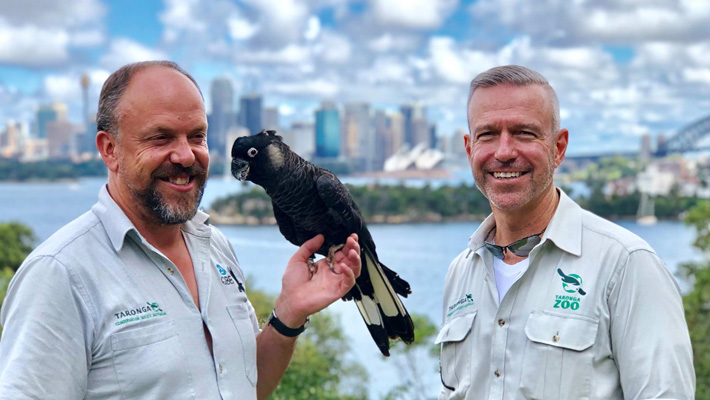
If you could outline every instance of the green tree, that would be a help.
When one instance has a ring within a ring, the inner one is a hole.
[[[347,355],[350,351],[349,344],[336,314],[325,309],[312,317],[308,328],[300,337],[290,365],[279,385],[270,398],[274,400],[306,400],[311,399],[334,400],[367,400],[367,373],[363,366],[347,359]],[[267,319],[273,307],[275,298],[259,290],[249,289],[249,298],[256,311],[257,316],[262,323]]]
[[[33,249],[32,245],[35,239],[32,230],[27,226],[14,222],[0,224],[0,256],[0,307],[1,307],[5,297],[9,283],[15,272],[26,257]],[[2,331],[2,327],[0,325],[0,335]]]
[[[685,274],[690,280],[694,280],[694,289],[684,297],[685,312],[693,348],[696,377],[696,400],[710,400],[710,257],[710,206],[710,201],[702,201],[692,208],[685,219],[686,223],[695,227],[697,235],[694,246],[702,251],[706,256],[706,260],[701,262],[683,264],[682,267]]]
[[[0,269],[9,268],[13,271],[17,270],[27,255],[32,251],[35,238],[32,230],[28,227],[19,223],[14,222],[0,224],[0,243],[3,243],[0,247]]]
[[[423,386],[422,377],[426,370],[430,366],[438,366],[437,362],[428,362],[439,358],[439,347],[433,344],[433,337],[439,332],[437,327],[426,315],[411,314],[415,329],[415,340],[410,346],[399,340],[395,341],[391,347],[391,360],[401,372],[401,382],[387,393],[385,400],[429,400],[425,395],[427,388]]]

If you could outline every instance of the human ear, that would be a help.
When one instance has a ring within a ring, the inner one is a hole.
[[[118,159],[116,138],[110,133],[102,130],[97,133],[96,140],[96,146],[102,158],[108,169],[112,172],[117,172],[118,168]]]
[[[557,132],[555,143],[555,155],[554,160],[555,164],[555,168],[559,167],[563,160],[564,160],[568,143],[568,129],[562,129]]]

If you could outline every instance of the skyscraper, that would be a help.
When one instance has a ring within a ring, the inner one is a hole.
[[[47,139],[47,123],[54,121],[66,121],[67,106],[60,102],[51,103],[53,104],[40,106],[37,112],[37,138],[43,139]]]
[[[346,103],[344,106],[344,130],[347,150],[346,155],[355,161],[358,170],[365,171],[371,171],[375,169],[375,136],[370,113],[370,107],[369,103]]]
[[[415,102],[417,103],[403,105],[400,110],[404,119],[404,142],[411,148],[420,143],[429,143],[429,130],[428,123],[426,119],[426,109],[421,102]]]
[[[212,112],[209,120],[208,145],[215,153],[220,154],[226,143],[226,135],[234,121],[233,101],[234,95],[232,83],[229,78],[223,77],[212,80],[211,86],[211,100]]]
[[[279,112],[278,108],[274,107],[268,107],[263,109],[262,116],[262,129],[273,130],[277,131],[280,129],[279,122]]]
[[[255,94],[250,94],[241,97],[240,100],[239,121],[239,125],[248,129],[250,135],[254,135],[263,129],[262,118],[262,96]]]
[[[340,119],[338,110],[332,102],[323,102],[321,108],[315,111],[316,123],[315,129],[316,133],[316,157],[323,158],[335,158],[339,156],[340,150]]]

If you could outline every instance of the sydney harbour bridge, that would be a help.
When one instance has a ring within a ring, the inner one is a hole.
[[[663,156],[675,153],[683,153],[710,150],[710,141],[706,140],[710,137],[710,115],[709,115],[686,126],[680,130],[674,135],[666,141],[661,144],[654,155],[659,156]]]

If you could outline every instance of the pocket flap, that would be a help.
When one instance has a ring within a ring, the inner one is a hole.
[[[530,315],[526,324],[525,332],[529,340],[557,347],[565,348],[577,351],[582,351],[592,346],[596,339],[599,321],[595,319],[583,316],[559,314],[543,311],[534,311]]]
[[[444,342],[458,342],[463,340],[467,336],[470,331],[477,312],[474,311],[455,318],[446,323],[442,328],[434,342],[436,345]]]
[[[113,351],[118,351],[148,345],[169,339],[177,334],[172,320],[171,320],[136,328],[129,330],[112,334],[111,337],[111,343]]]

